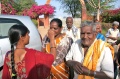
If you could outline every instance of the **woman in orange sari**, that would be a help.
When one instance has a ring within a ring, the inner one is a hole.
[[[72,38],[68,37],[65,33],[61,33],[62,27],[62,21],[60,19],[54,18],[56,19],[51,20],[50,24],[50,28],[48,32],[48,35],[45,36],[43,40],[43,44],[42,47],[43,47],[42,51],[49,53],[51,48],[56,48],[56,58],[53,63],[52,65],[51,72],[51,76],[49,76],[53,79],[68,79],[68,74],[67,67],[66,67],[64,59],[68,52],[70,48],[73,41]],[[55,35],[54,38],[55,36],[55,47],[52,47],[50,43],[49,36],[50,35],[51,35],[49,31],[54,31]]]

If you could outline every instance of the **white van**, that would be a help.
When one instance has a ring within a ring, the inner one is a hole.
[[[4,62],[5,53],[6,55],[7,51],[9,51],[11,48],[8,36],[8,31],[11,26],[15,24],[24,25],[30,30],[30,35],[29,33],[30,37],[30,41],[28,45],[26,46],[29,48],[33,48],[37,50],[41,50],[41,36],[38,31],[36,27],[31,20],[30,17],[26,16],[11,15],[0,15],[0,68],[1,70]]]

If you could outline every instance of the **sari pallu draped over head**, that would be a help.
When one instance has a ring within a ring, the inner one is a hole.
[[[111,52],[113,58],[114,56],[114,48],[109,44],[104,41],[103,41],[100,39],[95,39],[94,43],[90,46],[85,57],[83,62],[83,66],[87,67],[89,70],[95,71],[96,69],[97,64],[99,59],[101,55],[102,50],[103,52],[104,47],[109,47],[112,53]],[[84,75],[80,75],[79,74],[78,79],[94,79],[94,77]]]
[[[49,76],[53,79],[68,79],[68,69],[64,61],[64,59],[67,54],[69,49],[70,49],[72,42],[73,42],[71,38],[69,38],[66,34],[65,36],[57,38],[56,40],[55,38],[56,48],[57,52],[56,53],[56,58],[52,66],[51,71],[51,75],[53,76]],[[46,50],[49,54],[50,52],[50,45],[48,42],[46,45]]]

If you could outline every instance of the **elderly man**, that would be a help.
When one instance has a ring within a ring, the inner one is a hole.
[[[118,26],[119,26],[119,22],[115,21],[114,21],[112,25],[112,29],[111,27],[106,34],[107,40],[108,38],[107,42],[111,44],[116,42],[118,39],[118,37],[120,37]]]
[[[102,30],[101,23],[99,22],[97,22],[95,23],[97,35],[96,37],[97,39],[101,39],[101,40],[105,41],[105,38],[103,34],[101,34]]]
[[[89,23],[91,24],[84,23],[81,28],[81,40],[79,40],[72,44],[71,48],[66,57],[66,62],[69,67],[74,69],[74,79],[92,79],[96,78],[101,79],[105,79],[114,78],[114,74],[113,59],[113,55],[114,51],[112,47],[107,43],[105,41],[99,40],[96,39],[96,28],[95,24]]]
[[[66,24],[67,26],[63,28],[62,33],[65,33],[72,38],[74,42],[79,39],[80,39],[80,31],[77,27],[73,26],[73,18],[71,17],[67,17],[66,20]]]

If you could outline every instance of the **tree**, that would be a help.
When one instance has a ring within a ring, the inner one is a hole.
[[[116,8],[118,9],[115,9],[104,11],[102,15],[104,23],[105,22],[111,22],[116,21],[120,22],[120,8]]]
[[[21,13],[24,9],[28,9],[32,7],[31,6],[34,4],[36,4],[35,0],[1,0],[2,2],[2,13],[6,14],[10,14],[9,12],[10,10],[11,14],[22,14]],[[3,11],[3,9],[4,9],[4,10]],[[11,12],[11,10],[12,10],[12,11]]]
[[[100,18],[100,12],[101,14],[103,10],[109,9],[114,6],[109,5],[110,3],[116,1],[114,0],[87,0],[88,4],[93,8],[96,10],[97,10],[97,19],[99,22]]]
[[[36,0],[14,0],[14,2],[18,5],[19,5],[20,8],[21,6],[21,10],[27,9],[31,8],[33,4],[38,4],[34,1]]]
[[[64,12],[65,12],[72,15],[73,19],[75,17],[80,17],[81,14],[82,21],[83,20],[87,20],[87,11],[86,7],[85,2],[84,0],[55,0],[61,2],[62,6],[63,10],[64,8]],[[82,10],[82,11],[81,12],[81,10]]]
[[[86,7],[85,2],[84,0],[79,0],[82,6],[82,21],[85,20],[87,20],[87,11]]]
[[[35,0],[13,0],[14,2],[14,4],[12,6],[17,10],[17,14],[19,14],[22,15],[20,14],[24,11],[22,10],[30,9],[34,3],[35,4],[36,4]]]
[[[81,17],[78,15],[81,14],[81,6],[79,0],[55,0],[61,2],[62,5],[61,6],[65,13],[71,14],[73,18],[75,17],[79,17],[77,16]]]

